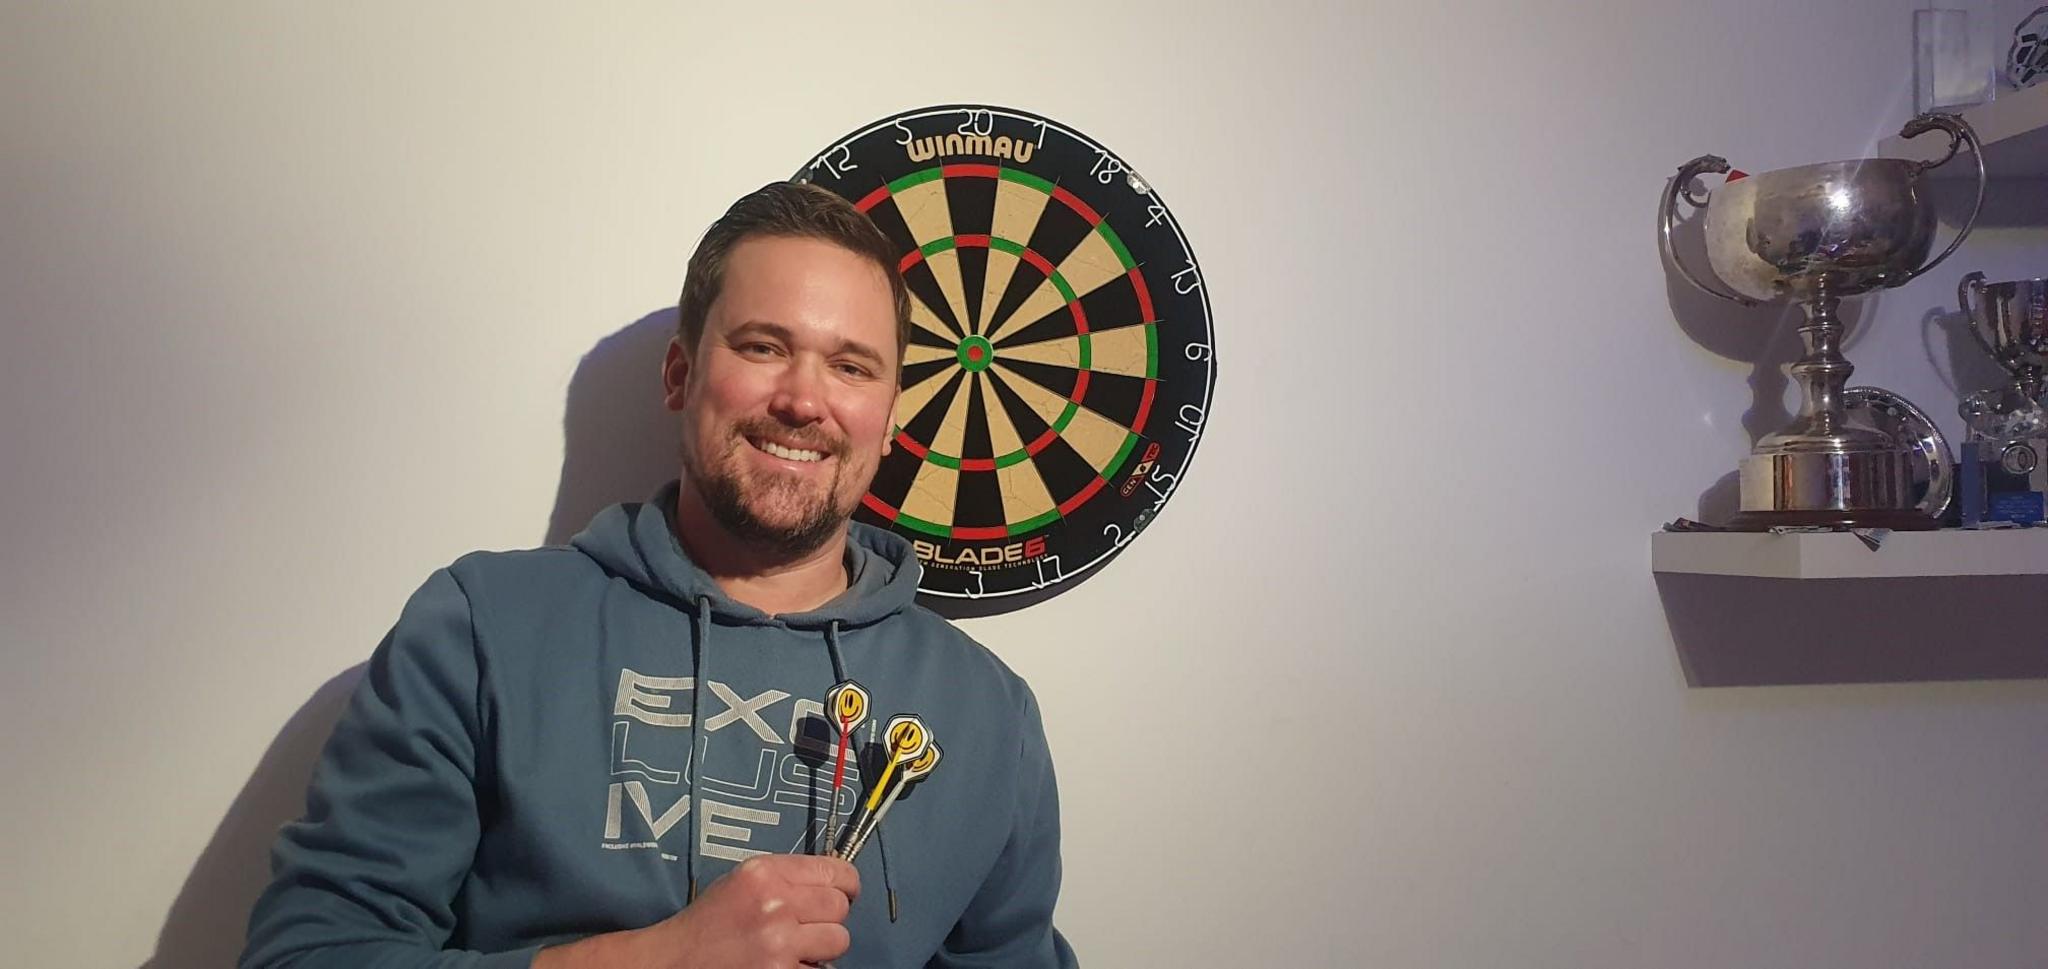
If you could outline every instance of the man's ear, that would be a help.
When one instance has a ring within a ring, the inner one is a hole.
[[[664,390],[663,401],[666,408],[671,411],[680,412],[683,408],[686,395],[685,391],[690,365],[688,354],[682,345],[680,336],[672,337],[667,349],[662,369]]]

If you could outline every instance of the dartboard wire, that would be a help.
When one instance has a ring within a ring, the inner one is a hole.
[[[1020,326],[1006,327],[1006,335],[991,341],[998,347],[1013,345],[1024,335],[1036,329],[1048,326],[1054,318],[1064,314],[1075,319],[1077,331],[1084,332],[1096,329],[1112,329],[1138,325],[1155,325],[1166,321],[1159,317],[1152,299],[1149,286],[1139,270],[1134,268],[1123,275],[1137,304],[1136,319],[1120,315],[1108,317],[1113,321],[1105,325],[1094,321],[1083,303],[1087,295],[1101,292],[1109,283],[1097,287],[1088,294],[1078,294],[1072,304],[1063,304]]]
[[[1090,464],[1104,476],[1114,476],[1149,419],[1150,407],[1156,391],[1157,380],[1134,377],[1145,382],[1135,421],[1127,422],[1085,405],[1090,369],[1047,362],[1045,366],[1074,371],[1074,386],[1066,395],[1024,373],[1004,366],[1001,356],[992,359],[983,373],[1001,372],[1009,383],[1029,386],[1035,394],[1020,394],[1013,386],[1012,391],[1029,402],[1054,433],[1064,433],[1070,424],[1084,415],[1083,429],[1104,425],[1127,433],[1115,458],[1096,460],[1107,448],[1091,448]],[[963,459],[956,444],[949,445],[945,440],[918,441],[905,430],[936,404],[938,380],[962,376],[955,368],[943,368],[900,396],[896,412],[898,428],[896,442],[925,461],[957,469],[973,459]],[[1002,453],[989,460],[996,466],[1005,466],[1036,454],[1046,443],[1042,440],[1027,444],[1024,453]],[[956,396],[968,391],[962,386],[953,391]]]
[[[1148,325],[1139,324],[1103,329],[1092,328],[1088,333],[1075,333],[1022,344],[1012,343],[998,349],[1003,359],[1020,360],[1148,380],[1157,379],[1156,335]]]
[[[1127,279],[1131,271],[1119,266],[1112,276],[1097,268],[1095,277],[1080,277],[1078,286],[1070,259],[1059,266],[1045,266],[1031,254],[1025,256],[1041,272],[1047,272],[1047,279],[1002,322],[984,336],[999,345],[1011,335],[1051,315],[1066,305],[1079,305],[1081,298],[1119,279]]]
[[[905,457],[920,462],[897,505],[872,493],[863,496],[863,504],[876,516],[914,531],[954,540],[986,540],[1031,532],[1063,516],[1035,462],[1016,449],[1000,459],[961,459],[935,454],[899,431],[898,444]],[[954,523],[955,508],[944,496],[957,493],[965,474],[990,473],[996,474],[1006,522],[998,528],[967,528]],[[1022,448],[1021,436],[993,389],[994,379],[977,383],[987,417],[985,428],[1002,447]],[[958,427],[963,408],[956,391],[939,426]],[[1048,427],[1035,447],[1040,450],[1057,437]],[[1077,496],[1092,494],[1100,485],[1091,481]],[[940,376],[949,380],[962,375],[951,370]],[[905,424],[916,421],[920,415],[906,415]],[[936,398],[924,406],[935,406]]]
[[[1100,273],[1099,264],[1083,259],[1081,264],[1098,266],[1098,278],[1086,279],[1086,289],[1075,287],[1059,269],[1051,267],[1040,257],[1026,248],[996,236],[978,236],[956,240],[974,246],[988,245],[992,251],[1014,252],[1047,277],[1030,299],[1007,317],[1006,322],[1029,318],[1030,322],[1010,335],[1026,330],[1063,310],[1072,316],[1082,341],[1084,355],[1090,329],[1080,303],[1081,298],[1121,278],[1129,278],[1141,303],[1141,315],[1151,315],[1151,309],[1146,287],[1134,268],[1127,270],[1120,264],[1113,273]],[[924,327],[939,335],[936,314],[914,293],[913,317]],[[1042,303],[1042,308],[1029,317],[1022,311]],[[1011,338],[996,332],[990,339],[1001,341]],[[970,331],[979,330],[978,321],[970,322]],[[1047,291],[1048,285],[1056,295],[1039,296]],[[1103,242],[1103,250],[1111,251],[1110,244]],[[956,253],[964,245],[948,249]],[[1068,263],[1075,263],[1075,257],[1070,255]]]
[[[1156,205],[1146,226],[1163,225],[1187,256],[1185,269],[1170,264],[1160,268],[1163,283],[1173,285],[1180,296],[1192,296],[1201,302],[1201,356],[1189,353],[1190,360],[1203,362],[1208,379],[1199,380],[1197,410],[1206,415],[1212,401],[1214,374],[1215,338],[1212,307],[1193,263],[1192,246],[1163,200],[1147,185],[1132,184],[1133,189]],[[888,118],[855,132],[831,147],[809,166],[813,176],[826,157],[881,129],[896,125],[907,140],[913,134],[904,122],[977,110],[1039,128],[1038,146],[1043,146],[1046,133],[1055,132],[1100,155],[1104,164],[1114,163],[1109,170],[1129,172],[1131,168],[1115,155],[1078,132],[1050,120],[1003,108],[984,105],[940,105],[924,110]],[[1060,582],[1077,578],[1103,563],[1121,549],[1121,543],[1105,548],[1085,562],[1066,564],[1060,571]],[[977,598],[985,593],[929,589],[928,594],[955,599]],[[1200,435],[1198,431],[1191,439],[1180,464],[1182,473],[1191,460]],[[864,204],[872,204],[874,196],[887,196],[887,186],[877,187]],[[1194,276],[1192,287],[1182,288],[1182,275]],[[817,179],[800,173],[802,180]],[[1148,273],[1150,264],[1142,264]]]
[[[1029,448],[1034,467],[1057,455],[1064,454],[1087,472],[1077,486],[1060,489],[1065,499],[1057,499],[1053,510],[1017,524],[1018,532],[1031,531],[1073,514],[1099,493],[1135,444],[1138,435],[1125,432],[1125,441],[1111,461],[1109,473],[1105,474],[1103,462],[1083,450],[1090,437],[1099,438],[1105,428],[1114,433],[1114,423],[1069,405]],[[1012,396],[1035,416],[1043,420],[1052,401],[1035,401],[1030,397],[1042,394],[1056,398],[1043,388],[1029,382],[997,377],[1002,383],[1002,392]],[[1047,479],[1048,492],[1052,483]]]
[[[1008,240],[1028,240],[1051,200],[1051,196],[1014,179],[997,177],[995,211],[992,216],[991,237]],[[983,317],[975,321],[976,332],[985,336],[990,319],[1021,258],[1015,251],[991,245],[989,274],[985,283],[983,303]],[[996,270],[999,260],[1004,269],[999,275]]]
[[[991,431],[991,421],[982,389],[984,374],[968,368],[965,408],[956,501],[953,514],[952,537],[962,540],[1002,540],[1009,536],[1009,508],[1002,492],[1001,480],[993,472],[994,446]]]
[[[959,467],[958,438],[961,433],[947,422],[956,420],[970,375],[956,365],[939,370],[938,377],[944,379],[944,384],[926,395],[913,412],[899,405],[896,415],[900,418],[895,439],[897,444],[926,462],[955,468]],[[912,434],[912,429],[926,423],[926,419],[934,414],[934,408],[943,408],[943,415],[928,439],[920,439]],[[929,380],[920,386],[930,386]]]
[[[900,126],[902,122],[965,112],[970,110],[987,112],[992,117],[1004,117],[1041,130],[1040,147],[1045,133],[1056,132],[1101,155],[1104,162],[1114,162],[1117,170],[1135,175],[1135,170],[1117,155],[1078,132],[1050,120],[999,106],[961,104],[936,106],[924,110],[879,121],[848,136],[827,150],[810,164],[813,168],[825,160],[825,156],[887,127]],[[1156,190],[1147,183],[1139,193],[1153,200],[1160,207],[1154,217],[1171,232],[1183,253],[1192,254],[1192,248],[1169,208]],[[1214,360],[1213,312],[1204,287],[1197,283],[1192,292],[1200,296],[1203,310],[1203,326],[1210,350],[1207,360]],[[1205,380],[1199,405],[1205,414],[1210,404],[1211,385]],[[869,197],[888,194],[886,185],[874,190]],[[909,128],[902,128],[906,138],[910,136]]]
[[[1023,259],[1046,234],[1048,216],[1056,210],[1052,205],[1054,186],[1032,173],[1015,167],[992,167],[984,170],[997,181],[1002,198],[1007,200],[1005,216],[1000,226],[992,226],[989,246]],[[1015,276],[1013,263],[992,305],[985,313],[980,332],[986,336],[994,334],[1016,309],[1018,303],[1033,293],[1037,286]],[[1050,259],[1031,260],[1041,276],[1051,263]],[[1027,284],[1027,289],[1018,290],[1019,283]]]
[[[1087,330],[1045,337],[1028,342],[1011,342],[991,347],[993,355],[1002,359],[1027,361],[1153,381],[1160,379],[1158,327],[1151,323],[1123,324],[1100,329],[1091,322]]]
[[[1003,413],[1015,421],[1020,410],[1038,422],[1032,443],[1026,446],[1029,457],[1021,465],[1013,464],[1000,473],[1017,472],[1025,468],[1043,489],[1043,503],[1029,518],[1011,520],[1010,529],[1012,536],[1035,532],[1067,517],[1098,492],[1104,482],[1098,470],[1047,422],[1044,404],[1030,401],[1006,380],[992,370],[986,373]],[[1047,460],[1063,456],[1086,475],[1078,480],[1070,478],[1055,490],[1053,478],[1045,473]],[[1054,494],[1065,494],[1065,499],[1054,498]],[[1020,424],[1018,429],[1022,438],[1024,429]],[[1033,511],[1027,507],[1020,514]]]
[[[937,537],[951,538],[953,534],[953,509],[957,494],[959,470],[926,462],[921,465],[902,504],[896,509],[893,519],[897,524]]]
[[[912,323],[939,338],[948,346],[956,346],[961,337],[949,329],[932,308],[928,306],[922,297],[913,290],[909,291],[911,316]]]
[[[1054,199],[1084,227],[1080,237],[1061,256],[1057,267],[1041,255],[1026,255],[1043,276],[1064,275],[1067,286],[1054,285],[1069,299],[1082,297],[1122,275],[1138,272],[1138,265],[1114,228],[1100,212],[1055,180],[1049,181],[1020,168],[981,164],[941,164],[907,174],[875,190],[857,204],[867,212],[888,199],[918,249],[905,255],[900,268],[905,271],[920,261],[932,262],[928,268],[957,319],[967,320],[968,331],[993,337],[987,319],[966,313],[964,283],[960,280],[957,247],[970,245],[1025,251]],[[992,212],[989,236],[946,235],[953,222],[945,186],[957,178],[987,178],[996,182],[996,207],[1006,209],[1003,199],[1037,195],[1038,209],[1027,225],[1020,219]],[[993,328],[999,330],[1028,306],[1051,302],[1042,283],[1024,303],[1003,316]],[[1006,288],[1014,265],[1004,267],[1009,271],[986,282],[984,296],[1000,294],[993,281],[1000,279]],[[937,258],[947,252],[955,253],[948,259]]]
[[[1001,179],[981,177],[952,177],[949,169],[942,169],[942,182],[945,188],[957,247],[952,251],[959,265],[962,284],[963,318],[970,335],[980,333],[979,320],[982,315],[990,250],[987,246],[973,246],[964,241],[977,236],[988,236],[994,232],[994,211]]]
[[[970,334],[976,332],[976,326],[968,313],[958,247],[956,243],[928,255],[924,259],[938,283],[940,291],[952,310],[955,318],[963,322],[963,327]]]
[[[907,367],[925,363],[954,359],[957,351],[913,342],[905,347],[902,364]]]
[[[952,319],[963,321],[963,329],[968,328],[962,282],[957,257],[948,255],[956,236],[943,178],[923,178],[903,185],[899,192],[892,182],[890,197],[917,247],[915,259],[907,253],[899,270],[906,271],[919,260],[923,261],[952,313]]]
[[[1048,365],[1080,370],[1071,396],[1077,405],[1085,401],[1088,374],[1092,369],[1093,329],[1086,315],[1080,297],[1076,296],[1058,308],[1050,309],[1041,319],[1025,325],[1017,333],[1027,332],[1064,310],[1073,319],[1078,359],[1070,365],[1047,361]],[[1128,424],[1106,414],[1097,414],[1113,424],[1124,425],[1134,433],[1141,433],[1148,422],[1152,403],[1157,393],[1157,328],[1148,322],[1145,328],[1147,373],[1139,378],[1145,380],[1140,403],[1133,420]],[[1134,290],[1140,316],[1156,323],[1156,314],[1145,282],[1134,268],[1126,274]],[[993,359],[1001,360],[1007,344],[992,344]],[[1049,277],[1064,291],[1067,285],[1055,270]],[[1026,374],[1017,374],[1021,379],[1032,379]],[[1014,356],[1011,359],[1027,360],[1030,358]],[[1114,329],[1128,329],[1129,323]],[[1120,461],[1109,469],[1114,472]],[[1010,317],[1016,320],[1022,313]],[[1047,391],[1058,392],[1048,386]]]
[[[995,341],[1019,315],[1031,320],[1043,315],[1053,297],[1047,291],[1048,281],[1058,273],[1054,255],[1063,260],[1070,253],[1046,253],[1035,246],[1046,227],[1046,221],[1056,199],[1061,202],[1060,210],[1083,225],[1083,239],[1094,229],[1090,220],[1091,210],[1057,185],[1027,171],[1006,169],[997,173],[1008,181],[1020,183],[1030,190],[1044,195],[1046,200],[1029,230],[1007,238],[1004,245],[1015,249],[1018,256],[1030,264],[1040,277],[1039,284],[1031,288],[1020,302],[997,305],[984,327],[984,335]],[[1051,284],[1064,294],[1068,288],[1063,279]]]
[[[1130,260],[1105,221],[1095,225],[1057,267],[1027,248],[1021,256],[1046,278],[1038,288],[985,335],[994,343],[1003,343],[1005,332],[1013,332],[1021,319],[1026,327],[1065,306],[1073,306],[1077,319],[1081,314],[1078,301],[1095,291],[1120,279],[1130,278],[1142,292],[1145,288],[1134,262]],[[1104,254],[1119,258],[1112,270],[1099,257]]]
[[[1027,446],[997,394],[994,376],[978,383],[991,440],[996,456],[989,463],[988,473],[997,474],[1003,498],[1005,517],[1013,529],[1021,522],[1041,518],[1048,512],[1056,512],[1057,506],[1034,461],[1028,460]],[[968,470],[964,461],[963,470]]]
[[[1084,405],[1087,370],[1077,371],[1077,386],[1071,396],[1065,397],[1025,375],[1002,365],[1000,359],[990,367],[990,372],[1000,371],[1012,393],[1016,393],[1044,418],[1052,430],[1087,461],[1100,477],[1107,479],[1117,476],[1137,441],[1139,433],[1123,423]],[[1024,393],[1027,387],[1034,393]]]
[[[894,412],[899,444],[910,439],[900,430],[912,424],[944,387],[946,382],[957,375],[957,369],[949,367],[940,369],[922,381],[899,392]],[[924,445],[917,442],[911,442],[914,451],[923,451]]]
[[[945,530],[937,534],[951,535],[960,471],[957,458],[949,463],[932,460],[932,453],[958,455],[964,435],[964,419],[971,380],[960,380],[948,404],[947,409],[903,504],[898,510],[897,521],[912,525],[923,524]]]

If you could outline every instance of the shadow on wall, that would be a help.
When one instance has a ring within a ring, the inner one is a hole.
[[[240,791],[172,903],[154,953],[142,969],[212,969],[234,965],[244,943],[250,910],[269,879],[269,852],[282,825],[304,814],[306,789],[321,751],[367,664],[358,664],[328,681],[289,719]],[[674,418],[662,407],[660,373],[664,350],[677,324],[673,306],[645,316],[599,342],[580,361],[570,382],[564,417],[565,447],[561,477],[544,539],[549,544],[565,544],[599,510],[619,501],[641,501],[677,473]]]
[[[677,311],[671,307],[647,315],[601,341],[581,359],[570,382],[564,417],[565,448],[557,495],[543,541],[551,545],[564,544],[585,526],[596,512],[614,503],[642,501],[679,472],[676,418],[662,406],[661,367],[666,347],[677,326]]]
[[[304,814],[306,789],[315,763],[363,672],[365,664],[358,664],[328,680],[290,719],[266,751],[246,784],[236,797],[172,903],[153,955],[143,969],[194,969],[234,966],[244,942],[250,908],[269,880],[269,853],[281,825]]]

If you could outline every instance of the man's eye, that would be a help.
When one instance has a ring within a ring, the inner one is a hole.
[[[744,344],[739,347],[739,352],[745,355],[757,356],[775,353],[775,348],[771,345],[757,342]]]
[[[872,377],[871,372],[864,366],[853,363],[843,363],[836,366],[840,371],[849,376],[863,378]]]

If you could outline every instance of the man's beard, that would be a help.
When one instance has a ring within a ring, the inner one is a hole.
[[[845,443],[806,435],[769,420],[755,420],[734,427],[732,443],[713,467],[697,467],[693,449],[684,449],[684,467],[716,522],[731,535],[784,557],[795,557],[816,551],[847,524],[854,507],[838,508],[837,500],[845,471]],[[748,437],[793,439],[800,447],[821,452],[825,458],[835,459],[834,472],[823,494],[809,494],[807,484],[779,475],[763,476],[748,487],[736,469],[740,448],[753,449]],[[771,499],[801,504],[797,516],[785,523],[768,522],[755,512],[754,504],[769,504]]]

